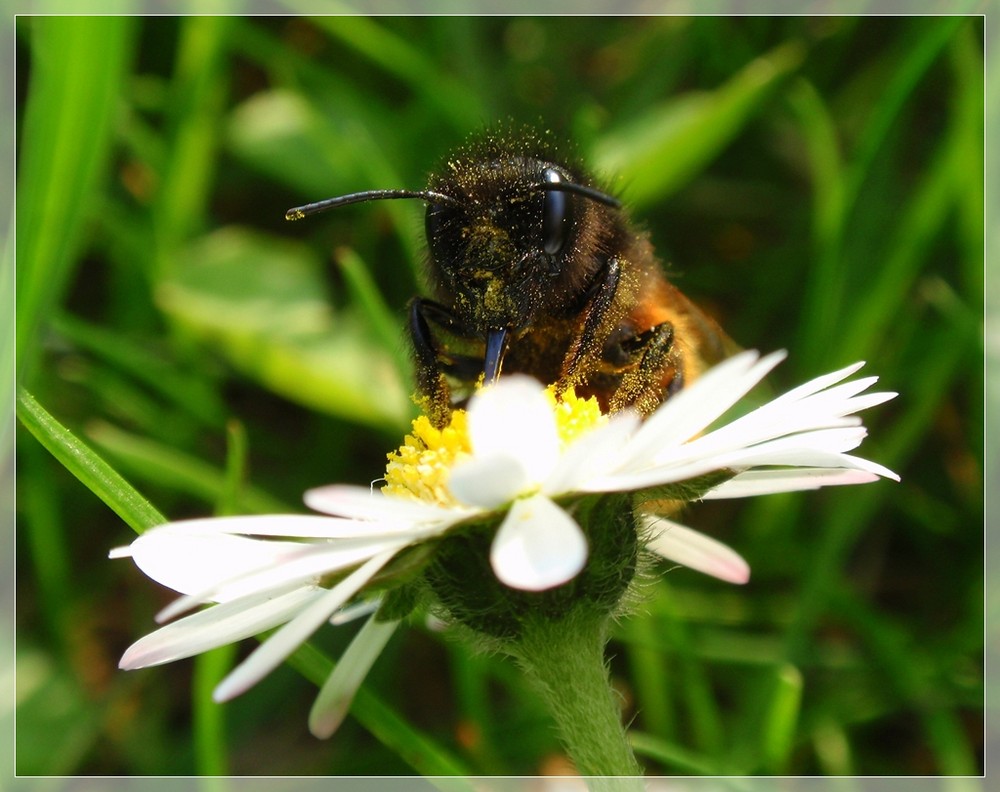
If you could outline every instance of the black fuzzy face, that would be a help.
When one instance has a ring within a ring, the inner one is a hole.
[[[568,315],[577,309],[611,249],[620,223],[617,208],[566,187],[590,189],[607,201],[582,171],[565,163],[537,137],[489,137],[451,157],[429,183],[429,190],[447,196],[452,200],[428,203],[426,225],[432,282],[438,285],[438,297],[452,308],[463,325],[480,336],[492,328],[508,328],[518,335],[532,328],[542,319]]]

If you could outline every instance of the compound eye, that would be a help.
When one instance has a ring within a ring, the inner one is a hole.
[[[561,251],[566,243],[568,235],[570,215],[570,195],[565,191],[546,189],[543,193],[542,228],[543,249],[546,254],[555,255]],[[560,183],[563,179],[557,170],[548,167],[543,173],[543,177],[546,183],[551,184]]]

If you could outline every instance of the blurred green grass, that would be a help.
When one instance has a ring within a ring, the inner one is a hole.
[[[402,306],[423,287],[420,206],[393,202],[346,208],[305,223],[284,223],[287,207],[360,189],[422,186],[427,170],[481,124],[511,119],[544,124],[573,139],[584,158],[608,176],[647,226],[677,285],[712,312],[743,347],[790,349],[776,389],[861,357],[899,399],[871,413],[865,454],[899,471],[902,484],[697,506],[686,519],[737,547],[754,567],[751,584],[738,590],[681,569],[669,573],[615,637],[613,671],[629,708],[637,748],[651,773],[974,775],[982,770],[983,526],[983,30],[981,17],[382,18],[22,17],[18,19],[17,366],[20,384],[170,519],[215,512],[293,509],[310,485],[377,478],[411,411]],[[20,428],[17,437],[18,774],[534,774],[559,766],[552,729],[514,669],[417,627],[399,632],[381,659],[348,721],[330,742],[317,742],[305,731],[309,700],[354,628],[328,629],[256,689],[220,710],[203,693],[234,659],[230,652],[130,674],[115,669],[121,650],[152,627],[152,614],[170,597],[106,551],[129,540],[130,528]]]

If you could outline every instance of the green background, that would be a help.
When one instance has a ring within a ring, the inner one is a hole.
[[[21,416],[81,481],[20,427],[17,434],[17,771],[21,774],[532,774],[565,770],[550,724],[510,663],[471,655],[459,644],[417,623],[394,637],[341,730],[327,743],[309,737],[305,717],[320,678],[357,626],[323,629],[293,663],[223,708],[208,702],[207,690],[252,643],[152,670],[119,672],[116,660],[172,596],[106,552],[158,517],[299,510],[302,490],[325,483],[377,479],[413,410],[402,307],[423,290],[420,202],[387,202],[349,207],[295,224],[282,220],[289,206],[367,188],[421,188],[430,168],[475,130],[508,119],[551,127],[617,190],[650,233],[674,280],[745,348],[789,349],[789,359],[771,378],[776,391],[860,358],[898,398],[864,416],[871,433],[861,453],[899,471],[903,482],[694,506],[683,519],[736,547],[752,565],[753,579],[742,589],[666,566],[641,609],[615,631],[611,662],[642,761],[653,774],[977,774],[983,766],[983,22],[977,17],[422,18],[20,17],[17,27],[17,374],[20,382],[70,433],[61,435],[24,401]],[[124,501],[118,472],[153,504]],[[77,445],[80,439],[110,464],[100,470]]]

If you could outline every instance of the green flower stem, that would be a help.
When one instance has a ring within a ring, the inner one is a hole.
[[[642,772],[625,734],[618,697],[610,686],[609,672],[604,657],[609,618],[576,610],[563,619],[533,618],[524,623],[522,632],[510,650],[555,719],[564,745],[582,776],[639,776]],[[594,779],[593,789],[644,789],[641,780],[623,779]]]

